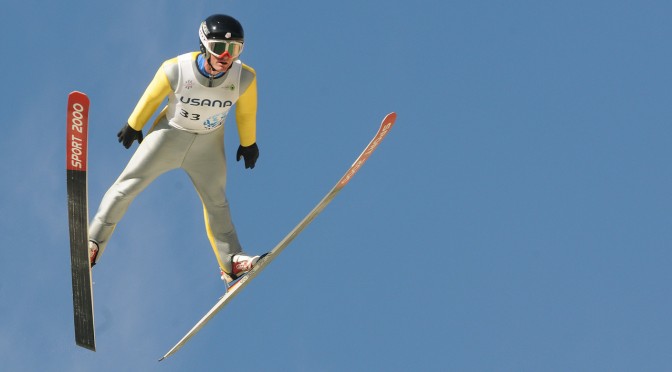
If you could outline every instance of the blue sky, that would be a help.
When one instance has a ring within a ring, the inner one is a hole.
[[[672,369],[672,255],[671,142],[672,92],[669,1],[337,1],[220,1],[158,2],[124,0],[115,2],[18,2],[5,6],[6,21],[1,22],[4,131],[0,269],[0,360],[7,371],[207,371],[240,368],[256,371],[541,371],[663,371]],[[210,307],[223,292],[214,256],[205,236],[200,202],[186,175],[178,170],[160,178],[135,200],[94,272],[98,352],[94,353],[74,346],[65,184],[64,122],[67,93],[77,89],[91,96],[89,197],[91,214],[133,153],[116,143],[116,134],[163,60],[198,48],[197,24],[213,12],[236,16],[246,29],[246,48],[241,60],[257,69],[259,86],[258,139],[261,156],[253,172],[232,160],[238,145],[234,117],[227,122],[228,193],[237,230],[247,251],[258,254],[272,248],[330,189],[374,134],[382,117],[392,110],[399,114],[396,126],[359,174],[271,266],[178,353],[160,364],[156,362]]]

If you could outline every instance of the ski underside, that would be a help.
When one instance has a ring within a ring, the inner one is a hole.
[[[92,282],[88,248],[88,201],[87,178],[87,151],[89,98],[83,93],[75,91],[69,94],[68,99],[66,127],[66,165],[71,266],[73,301],[75,336],[76,344],[85,348],[95,351],[95,336]]]
[[[244,288],[263,270],[310,224],[317,215],[321,213],[324,209],[358,171],[388,133],[392,127],[397,117],[396,113],[390,113],[384,118],[378,131],[371,141],[364,150],[336,184],[310,212],[267,254],[261,259],[257,263],[254,268],[229,287],[226,293],[195,325],[185,336],[162,357],[159,360],[161,361],[177,352],[183,346]]]

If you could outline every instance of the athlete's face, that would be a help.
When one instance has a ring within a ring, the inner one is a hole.
[[[210,64],[215,71],[212,72],[220,73],[227,71],[231,65],[235,60],[228,53],[224,53],[224,55],[220,58],[210,53]]]

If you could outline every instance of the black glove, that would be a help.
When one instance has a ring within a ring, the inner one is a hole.
[[[122,128],[117,134],[118,140],[128,150],[136,139],[140,144],[143,139],[142,131],[135,130],[126,123]]]
[[[243,147],[241,144],[238,148],[236,158],[238,162],[243,156],[245,163],[245,168],[253,169],[257,160],[259,156],[259,152],[258,147],[256,143],[246,147]]]

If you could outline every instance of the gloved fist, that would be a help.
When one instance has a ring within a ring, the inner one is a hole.
[[[140,144],[143,139],[142,131],[135,130],[126,123],[122,128],[117,134],[118,140],[126,149],[130,148],[133,142],[133,141],[137,140]]]
[[[253,169],[257,160],[259,156],[259,152],[258,147],[256,143],[246,147],[243,147],[241,144],[238,148],[236,158],[239,162],[242,156],[244,158],[245,166],[246,170],[248,168]]]

